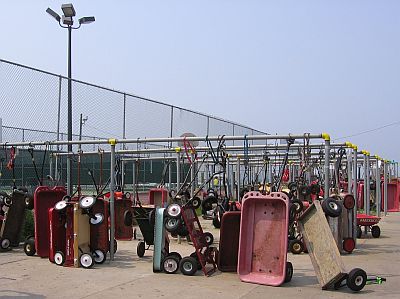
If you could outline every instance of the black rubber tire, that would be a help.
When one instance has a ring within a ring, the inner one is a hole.
[[[124,222],[125,226],[132,226],[133,222],[133,215],[131,211],[130,210],[126,210],[124,213]]]
[[[214,214],[213,220],[212,222],[215,228],[219,229],[221,227],[221,223],[223,214],[223,211],[221,207],[219,206],[217,206],[215,211]]]
[[[357,292],[363,289],[367,281],[367,275],[365,271],[359,268],[354,268],[356,269],[351,270],[348,275],[346,284],[352,291]]]
[[[28,237],[24,244],[24,251],[27,256],[31,256],[35,255],[36,251],[35,245],[35,241],[33,237]]]
[[[332,198],[326,198],[322,203],[321,205],[323,210],[326,215],[334,218],[339,216],[342,212],[342,206],[336,199]]]
[[[85,253],[80,256],[79,261],[80,266],[86,269],[92,268],[95,262],[94,263],[94,259],[92,255],[88,253]]]
[[[116,253],[118,248],[118,244],[116,239],[114,239],[114,255]],[[109,249],[111,247],[109,242],[109,247],[110,245]]]
[[[371,233],[374,238],[379,238],[381,234],[380,227],[376,225],[375,225],[371,227]]]
[[[150,211],[148,216],[149,222],[152,227],[154,227],[155,223],[155,212],[156,210],[154,209]]]
[[[208,232],[205,232],[204,234],[206,241],[207,245],[209,246],[213,244],[214,240],[214,235],[213,237],[212,233]]]
[[[161,267],[164,272],[168,274],[173,274],[177,272],[179,268],[179,264],[180,262],[179,258],[175,255],[170,254],[163,259]]]
[[[179,230],[182,224],[181,221],[181,219],[176,218],[172,218],[168,217],[167,219],[166,217],[165,225],[164,225],[166,230],[171,233],[178,233]]]
[[[291,203],[294,207],[295,205],[295,213],[298,214],[302,212],[303,210],[303,202],[301,200],[297,199],[293,199]]]
[[[145,247],[145,243],[144,241],[140,241],[137,246],[137,254],[139,258],[140,256],[140,258],[144,256],[146,248]]]
[[[291,253],[296,254],[301,254],[304,250],[304,246],[302,242],[300,240],[294,239],[295,240],[291,240],[289,244],[289,248],[291,252]]]
[[[357,226],[357,238],[361,238],[362,236],[362,230],[360,226]]]
[[[11,206],[13,202],[11,197],[7,196],[4,197],[4,202],[3,202],[5,206],[9,207]]]
[[[62,266],[64,264],[65,260],[65,254],[63,252],[59,251],[57,251],[54,256],[54,263],[59,266]],[[61,258],[58,262],[57,257],[58,256]]]
[[[201,200],[200,198],[196,196],[197,197],[194,197],[191,201],[193,208],[196,209],[200,207],[201,205]]]
[[[287,283],[291,281],[293,274],[293,266],[291,262],[286,262],[286,266],[285,277],[284,282]]]
[[[175,204],[172,204],[168,205],[165,211],[166,211],[166,216],[167,214],[168,218],[180,218],[182,210],[180,205],[173,203]]]
[[[3,250],[7,250],[9,249],[11,245],[11,241],[7,238],[0,238],[0,248]]]
[[[25,205],[26,209],[31,210],[34,208],[34,200],[33,196],[26,196],[25,199]]]
[[[94,261],[97,264],[102,264],[106,261],[107,255],[103,250],[97,249],[98,250],[94,250],[92,254]]]
[[[201,204],[202,208],[202,211],[205,212],[209,211],[213,209],[213,204],[216,204],[218,201],[216,197],[212,195],[211,196],[209,195],[203,200]]]
[[[171,252],[167,255],[172,256],[176,256],[178,259],[178,261],[179,263],[182,258],[181,254],[177,252]]]
[[[182,259],[179,264],[179,268],[182,274],[185,275],[191,276],[195,274],[197,271],[197,266],[198,268],[197,261],[195,258],[189,256],[182,258]]]

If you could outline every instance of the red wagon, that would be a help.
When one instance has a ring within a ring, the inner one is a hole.
[[[367,234],[368,230],[369,228],[371,232],[371,233],[374,238],[379,238],[381,233],[380,228],[377,224],[378,224],[381,218],[376,216],[364,214],[357,214],[357,238],[361,238],[362,236],[362,228],[360,227],[365,227],[365,234]]]
[[[241,281],[274,286],[278,286],[285,282],[289,282],[292,279],[293,269],[291,262],[287,262],[287,257],[289,212],[289,198],[283,193],[277,192],[273,192],[269,195],[263,195],[257,192],[251,192],[246,194],[242,201],[242,211],[240,229],[238,261],[238,273]]]
[[[49,244],[50,240],[49,238],[50,234],[49,229],[49,209],[53,208],[57,202],[63,199],[64,196],[66,196],[66,191],[65,187],[61,186],[56,186],[51,188],[47,186],[39,186],[34,193],[34,216],[35,236],[27,238],[24,245],[24,250],[27,255],[32,257],[36,252],[38,256],[44,258],[49,256]]]

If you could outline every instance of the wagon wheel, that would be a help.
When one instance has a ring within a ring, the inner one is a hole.
[[[59,251],[57,251],[54,256],[54,260],[55,264],[60,266],[64,264],[65,260],[65,256],[63,252]]]
[[[137,253],[138,257],[143,257],[145,253],[146,248],[145,247],[145,243],[144,241],[140,241],[137,246]]]
[[[287,262],[286,265],[285,278],[284,282],[286,283],[291,281],[293,274],[293,266],[291,262]]]
[[[86,253],[81,255],[79,261],[81,266],[86,269],[91,268],[94,264],[94,260],[91,254]]]
[[[205,232],[204,235],[206,242],[208,246],[212,245],[214,241],[214,236],[209,232]]]
[[[323,209],[325,214],[331,217],[337,217],[341,214],[342,210],[342,206],[340,205],[338,201],[333,198],[326,198],[322,203],[321,205]]]
[[[106,258],[106,252],[102,251],[104,250],[96,249],[98,250],[94,250],[93,254],[92,254],[94,258],[94,262],[97,264],[101,264],[105,262]]]
[[[190,257],[185,257],[181,260],[179,264],[179,268],[182,274],[186,275],[191,276],[195,274],[197,270],[197,261],[195,258],[188,256]]]
[[[361,238],[362,236],[362,230],[360,226],[357,226],[357,238]]]
[[[371,227],[371,233],[374,238],[379,238],[381,233],[380,228],[379,226],[375,225]]]
[[[163,271],[168,274],[173,274],[177,272],[179,268],[179,263],[180,261],[178,256],[171,254],[169,254],[169,255],[165,257],[161,264],[162,268]]]
[[[201,206],[201,202],[200,198],[196,196],[197,197],[194,197],[191,201],[191,203],[194,209],[196,209],[200,207]]]
[[[27,256],[33,256],[36,252],[35,245],[35,241],[34,237],[28,237],[24,244],[24,251]]]
[[[356,292],[360,291],[365,285],[367,280],[367,276],[365,271],[359,268],[354,268],[356,269],[351,270],[347,278],[347,286],[352,290]]]
[[[300,240],[295,239],[291,241],[289,247],[290,247],[290,251],[294,254],[300,254],[302,253],[304,249],[304,245],[303,244]]]
[[[130,227],[128,226],[132,226],[133,222],[133,215],[131,211],[130,210],[126,210],[124,213],[124,225]]]

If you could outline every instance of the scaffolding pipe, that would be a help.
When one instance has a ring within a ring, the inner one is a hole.
[[[111,143],[110,145],[111,149],[110,164],[110,197],[109,201],[110,205],[110,254],[110,261],[114,260],[114,249],[115,227],[115,209],[114,202],[115,180],[115,143]]]

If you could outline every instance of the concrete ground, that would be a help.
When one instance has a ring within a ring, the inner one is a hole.
[[[240,282],[237,273],[224,273],[218,272],[209,277],[203,276],[201,270],[193,277],[177,274],[171,275],[152,272],[152,252],[148,250],[143,258],[138,258],[136,254],[137,241],[118,241],[118,251],[113,262],[95,266],[90,270],[61,267],[52,264],[46,259],[26,256],[21,247],[8,252],[0,252],[0,298],[28,297],[33,298],[110,298],[114,297],[149,298],[281,298],[376,298],[380,297],[389,298],[400,298],[400,213],[391,213],[380,222],[382,236],[378,239],[369,238],[359,240],[357,249],[352,255],[344,255],[343,259],[349,271],[355,267],[362,267],[368,274],[382,276],[387,278],[387,282],[382,285],[367,285],[360,293],[354,294],[346,288],[336,291],[322,291],[318,283],[310,259],[307,254],[293,255],[289,253],[288,260],[292,262],[294,267],[294,274],[291,282],[279,287],[272,287]],[[179,245],[172,239],[170,249],[187,254],[193,252],[193,247],[185,242]],[[205,230],[212,231],[216,237],[219,231],[211,229],[211,224],[205,223]]]

